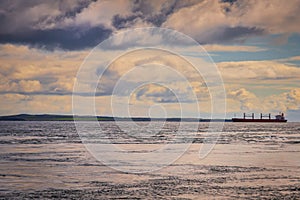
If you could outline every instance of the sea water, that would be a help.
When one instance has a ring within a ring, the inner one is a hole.
[[[185,122],[183,127],[187,127],[185,136],[191,144],[181,157],[169,164],[153,171],[137,173],[132,173],[120,170],[129,163],[119,162],[117,167],[103,164],[86,149],[76,130],[74,122],[32,122],[0,121],[0,198],[27,199],[37,198],[42,199],[48,198],[81,199],[174,199],[270,199],[278,198],[300,199],[300,123],[225,123],[222,131],[218,133],[217,143],[206,157],[200,159],[199,150],[205,141],[209,123],[198,123],[199,128],[191,134],[189,128],[194,122]],[[168,144],[176,136],[178,127],[180,122],[166,122],[163,127],[156,134],[144,132],[137,134],[137,130],[132,129],[131,133],[123,133],[115,122],[99,122],[110,142],[125,150],[137,148],[142,149],[151,146]],[[142,127],[146,127],[148,122],[122,122],[129,131],[132,123]],[[93,131],[90,127],[90,122],[80,122],[87,127],[87,132]]]

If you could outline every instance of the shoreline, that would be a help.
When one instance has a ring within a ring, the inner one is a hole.
[[[42,114],[36,115],[24,114],[20,114],[18,115],[17,115],[0,116],[0,121],[75,121],[95,121],[95,116],[84,116],[62,115]],[[199,118],[201,119],[193,118],[159,118],[137,117],[128,118],[124,117],[120,117],[100,116],[96,116],[98,121],[138,121],[142,122],[157,121],[179,122],[232,122],[232,120],[230,119],[209,119]]]

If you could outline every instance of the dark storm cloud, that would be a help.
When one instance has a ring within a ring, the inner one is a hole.
[[[240,26],[234,27],[228,27],[224,26],[226,27],[216,27],[211,33],[211,34],[205,36],[201,35],[196,36],[194,39],[201,44],[202,44],[223,43],[235,41],[236,42],[242,42],[248,38],[251,37],[262,35],[265,33],[265,30],[260,28],[252,27],[244,27]]]
[[[236,0],[220,0],[220,2],[223,2],[232,4],[238,1]]]
[[[16,91],[0,91],[0,95],[11,94],[31,95],[46,95],[53,96],[51,95],[64,96],[69,96],[73,95],[86,97],[103,96],[110,96],[111,94],[112,93],[98,92],[77,92],[62,90],[58,89],[60,90],[48,90],[32,92]]]
[[[113,27],[111,29],[101,24],[98,24],[93,26],[87,21],[81,24],[73,23],[77,15],[81,13],[86,8],[88,9],[93,1],[87,0],[67,1],[54,1],[50,0],[42,1],[38,0],[24,1],[12,0],[14,1],[0,1],[0,43],[4,44],[6,43],[23,44],[41,48],[45,48],[51,50],[58,48],[69,50],[75,50],[93,47],[107,38],[113,31],[112,29],[125,29],[133,27],[140,27],[139,23],[157,27],[161,27],[171,15],[183,8],[192,7],[200,2],[195,0],[180,1],[176,0],[156,1],[132,1],[129,14],[123,15],[119,13],[113,16],[111,23]],[[231,27],[224,26],[220,27],[216,27],[211,34],[204,36],[200,33],[193,38],[202,44],[232,41],[235,40],[241,40],[249,36],[263,34],[264,30],[253,27]],[[223,2],[228,2],[232,5],[235,1],[224,0]],[[72,25],[65,25],[65,21],[71,22]],[[98,15],[95,11],[91,14]],[[176,44],[181,43],[177,39]],[[229,12],[230,7],[226,6]],[[168,41],[168,38],[162,38]]]
[[[260,28],[252,27],[246,27],[239,26],[235,27],[225,27],[221,32],[219,36],[218,34],[216,38],[213,38],[213,40],[223,42],[235,40],[243,40],[247,37],[255,36],[264,34],[264,30]]]
[[[152,24],[159,27],[160,26],[161,26],[163,22],[165,22],[168,16],[169,15],[173,13],[175,9],[177,4],[178,4],[177,1],[161,1],[161,8],[158,10],[156,10],[149,5],[149,2],[145,1],[135,1],[132,11],[135,13],[139,13],[142,15],[140,15],[143,20]]]
[[[141,18],[144,16],[140,15],[134,15],[123,17],[118,14],[113,17],[112,24],[115,28],[120,29],[131,27],[133,25],[135,20],[139,18]]]
[[[183,8],[191,6],[195,4],[197,2],[195,1],[183,1],[176,0],[172,1],[166,1],[162,6],[159,12],[153,15],[149,15],[146,19],[148,23],[149,22],[155,25],[156,26],[161,26],[167,19],[170,15]]]
[[[240,38],[244,36],[260,35],[263,34],[264,30],[259,28],[253,27],[246,27],[239,26],[235,27],[229,27],[225,28],[223,34],[223,38],[221,39],[228,40],[235,38]]]
[[[105,41],[99,46],[97,48],[102,51],[117,50],[126,50],[132,48],[147,48],[151,49],[152,48],[163,47],[167,48],[168,47],[172,48],[173,47],[179,47],[184,48],[188,46],[196,45],[196,42],[194,40],[190,39],[186,35],[179,32],[164,28],[149,27],[142,29],[137,29],[125,31],[114,36],[116,37],[111,37]],[[118,42],[120,38],[123,42]]]
[[[22,33],[0,34],[0,43],[30,44],[30,46],[39,47],[45,48],[51,50],[56,48],[60,48],[70,50],[83,49],[89,47],[93,47],[105,39],[110,35],[112,31],[103,27],[95,27],[84,30],[84,28],[78,27],[75,27],[67,29],[60,29],[38,30],[27,30]]]
[[[92,47],[96,45],[111,34],[111,30],[102,26],[94,27],[83,26],[71,27],[60,27],[56,25],[68,18],[72,19],[93,1],[88,0],[66,1],[48,1],[33,0],[29,1],[0,1],[0,43],[26,44],[31,46],[49,49],[60,48],[70,50],[83,49],[87,47]]]
[[[82,11],[85,8],[93,1],[89,0],[75,0],[71,1],[67,0],[43,0],[45,1],[37,0],[22,1],[16,0],[11,0],[7,1],[3,0],[5,1],[0,1],[0,22],[1,26],[0,29],[0,33],[4,33],[21,32],[24,28],[29,29],[44,29],[48,26],[54,25],[59,22],[67,18],[72,18]]]
[[[180,9],[186,7],[193,5],[197,2],[193,0],[183,1],[174,0],[154,1],[143,1],[137,0],[132,2],[132,6],[131,11],[132,11],[132,15],[127,16],[123,16],[119,14],[115,15],[112,22],[113,26],[117,29],[129,28],[130,27],[139,19],[139,20],[151,25],[158,27],[159,27],[167,20],[168,16]],[[159,6],[156,5],[161,5]]]

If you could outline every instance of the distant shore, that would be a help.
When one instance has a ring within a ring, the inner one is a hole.
[[[95,116],[84,116],[62,115],[42,114],[36,115],[24,114],[20,114],[18,115],[17,115],[0,116],[0,121],[93,121],[95,120]],[[199,118],[201,119],[193,118],[158,118],[136,117],[129,118],[121,117],[99,116],[96,117],[98,121],[162,121],[179,122],[181,121],[188,122],[232,122],[232,120],[230,119],[207,119]]]

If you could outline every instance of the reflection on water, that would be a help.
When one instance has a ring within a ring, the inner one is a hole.
[[[204,159],[199,159],[199,150],[207,133],[208,123],[200,123],[198,132],[191,134],[187,129],[185,137],[192,137],[193,143],[185,154],[171,165],[160,170],[149,173],[133,174],[117,171],[100,163],[87,152],[78,135],[73,122],[0,122],[0,191],[0,198],[17,198],[21,199],[44,198],[90,199],[95,198],[125,198],[132,199],[136,198],[161,199],[197,199],[202,198],[207,199],[262,198],[300,198],[300,123],[272,124],[232,123],[226,123],[215,147],[211,153]],[[154,149],[170,141],[176,134],[177,123],[168,121],[158,133],[139,133],[133,130],[131,135],[125,134],[112,122],[100,122],[106,134],[111,141],[123,149],[140,151]],[[138,122],[141,126],[145,126],[144,122]],[[88,128],[90,122],[80,122],[85,123]],[[117,163],[125,166],[127,163]],[[186,123],[187,128],[190,123]]]

